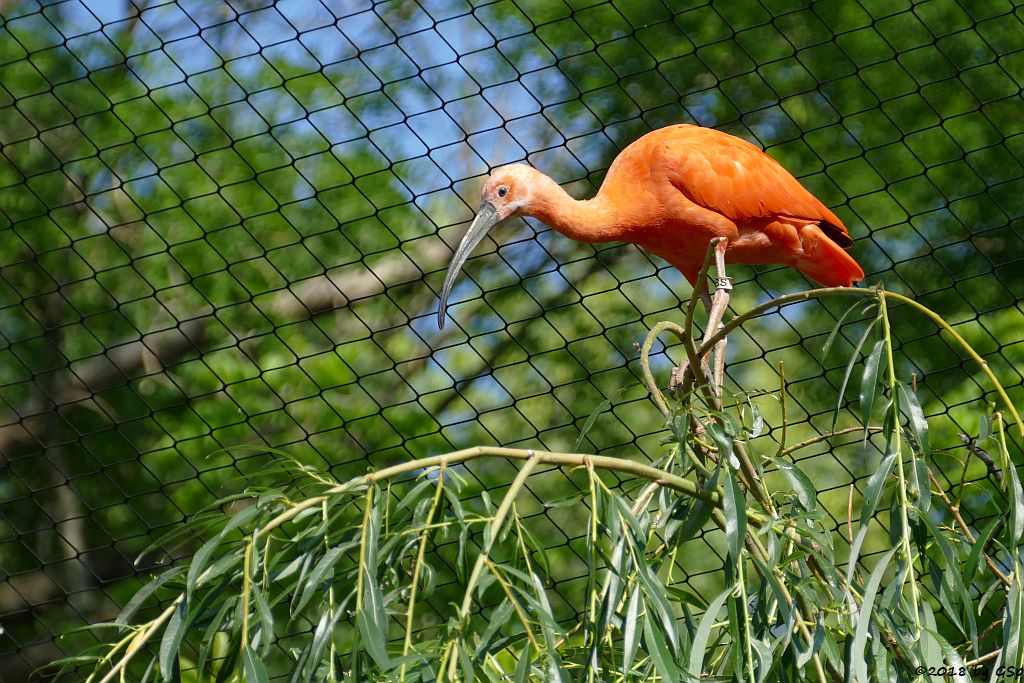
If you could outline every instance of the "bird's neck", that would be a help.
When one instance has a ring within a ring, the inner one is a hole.
[[[622,218],[608,200],[600,194],[590,200],[578,200],[573,198],[562,188],[551,179],[538,173],[539,179],[534,184],[531,200],[523,212],[538,219],[555,230],[574,240],[590,243],[621,241],[625,227]]]

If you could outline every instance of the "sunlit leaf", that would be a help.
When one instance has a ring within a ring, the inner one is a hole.
[[[883,554],[873,569],[865,586],[862,600],[856,614],[855,625],[855,633],[851,648],[851,662],[855,680],[859,683],[870,683],[865,652],[874,602],[883,576],[898,548],[894,547]]]
[[[861,417],[864,425],[868,425],[873,410],[875,398],[878,394],[879,384],[879,374],[884,367],[884,359],[882,353],[885,348],[886,340],[877,340],[874,345],[865,362],[861,383],[860,396]]]

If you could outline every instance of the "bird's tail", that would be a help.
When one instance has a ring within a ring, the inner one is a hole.
[[[811,279],[824,286],[849,286],[864,278],[864,272],[857,262],[842,248],[826,236],[816,224],[804,226],[799,230],[804,254],[796,259],[793,265]]]

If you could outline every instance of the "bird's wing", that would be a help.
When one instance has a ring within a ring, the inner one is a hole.
[[[823,231],[835,242],[845,248],[853,244],[846,228],[838,217],[815,197],[775,160],[751,143],[714,129],[691,126],[678,126],[662,142],[670,180],[675,187],[693,202],[737,222],[761,218],[785,218],[819,223]]]

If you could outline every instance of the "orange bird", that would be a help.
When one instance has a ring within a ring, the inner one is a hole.
[[[597,195],[589,200],[574,200],[552,179],[527,165],[515,164],[496,169],[484,184],[480,208],[453,257],[443,285],[437,323],[443,327],[447,301],[455,279],[469,255],[495,225],[512,217],[531,216],[572,239],[589,243],[620,241],[635,244],[673,264],[694,286],[711,240],[720,237],[716,251],[720,282],[724,275],[725,261],[741,264],[786,264],[824,286],[848,286],[864,277],[861,267],[844,250],[854,244],[841,220],[773,159],[751,143],[722,132],[693,125],[674,125],[650,132],[625,148],[614,160]],[[719,286],[728,289],[727,280]]]

